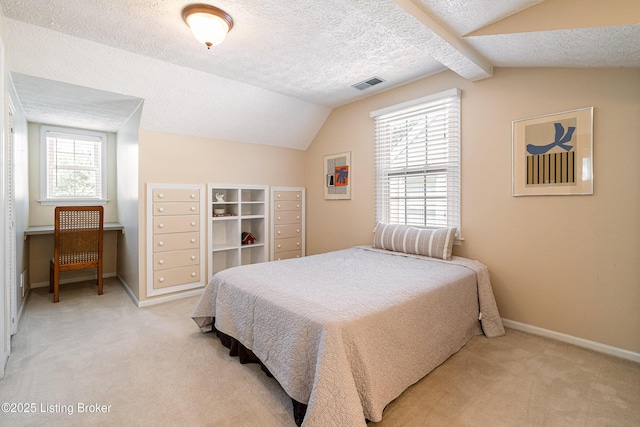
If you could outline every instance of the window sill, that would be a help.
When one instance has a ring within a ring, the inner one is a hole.
[[[57,199],[37,200],[41,205],[62,206],[81,206],[79,205],[87,206],[91,206],[104,205],[108,203],[110,199],[81,199]]]

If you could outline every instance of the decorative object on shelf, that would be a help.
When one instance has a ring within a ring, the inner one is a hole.
[[[242,245],[250,245],[255,244],[255,238],[251,233],[247,232],[242,232],[241,236],[242,238],[242,242],[241,240]]]
[[[223,216],[227,213],[226,212],[225,208],[214,208],[213,210],[214,216]]]
[[[265,185],[244,185],[221,183],[208,183],[207,188],[207,202],[209,222],[207,230],[208,234],[208,277],[209,281],[217,273],[228,268],[269,261],[269,198],[268,193],[269,187]],[[216,215],[213,209],[224,208],[226,213],[222,215]],[[253,241],[247,237],[243,232],[250,232]]]
[[[351,199],[351,172],[350,168],[351,158],[351,152],[337,154],[324,156],[324,170],[325,174],[324,199],[330,199],[334,200],[345,199]]]
[[[196,39],[202,43],[209,49],[213,46],[219,45],[225,38],[227,34],[233,27],[233,19],[228,13],[214,6],[203,4],[193,4],[185,7],[182,11],[182,16],[184,21],[190,28]]]
[[[514,196],[539,195],[593,195],[593,106],[581,109],[546,115],[512,122],[512,192]]]

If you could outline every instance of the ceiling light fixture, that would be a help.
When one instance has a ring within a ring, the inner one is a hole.
[[[226,35],[233,27],[233,20],[231,16],[224,11],[214,6],[203,4],[194,4],[185,7],[182,11],[182,16],[184,21],[190,28],[196,39],[207,46],[207,49],[220,44],[225,39]]]

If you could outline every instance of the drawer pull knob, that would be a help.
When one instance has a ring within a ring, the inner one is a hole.
[[[157,244],[160,246],[164,246],[165,243],[162,241],[161,241]]]
[[[281,198],[281,194],[278,194],[277,197],[280,198]]]
[[[297,242],[296,245],[299,246],[300,246],[300,242]]]
[[[164,277],[160,277],[162,278],[159,278],[159,282],[161,282],[161,283],[165,281]]]
[[[300,219],[300,216],[296,216],[296,219]]]
[[[194,256],[193,254],[191,257],[191,260],[195,260],[196,258],[195,254]]]
[[[276,218],[280,221],[281,219],[281,217]]]
[[[164,224],[160,223],[162,224],[159,224],[159,228],[164,228]]]
[[[159,264],[162,265],[166,262],[163,260],[159,260]]]
[[[278,231],[277,234],[280,235],[281,233],[281,231]]]
[[[195,211],[196,209],[195,205],[194,207],[193,205],[190,209],[191,211]]]
[[[161,207],[157,210],[160,212],[164,212],[164,208]]]
[[[299,198],[300,198],[300,194],[297,194],[296,197]]]
[[[195,271],[194,273],[193,271],[191,274],[191,277],[195,277],[196,275]]]
[[[295,206],[298,208],[300,208],[300,205],[298,204]]]
[[[191,194],[190,197],[193,199],[195,199],[196,195],[195,194]]]
[[[193,226],[197,225],[196,224],[196,222],[192,221],[191,224]]]
[[[279,244],[276,246],[279,248],[283,247]]]
[[[160,198],[164,198],[164,194],[163,193],[159,193],[158,197]]]
[[[297,229],[296,232],[299,233],[300,233],[300,229]]]
[[[195,243],[197,241],[195,240],[197,239],[194,238],[190,239],[191,244],[192,243]]]
[[[281,205],[277,205],[278,208],[281,208]]]

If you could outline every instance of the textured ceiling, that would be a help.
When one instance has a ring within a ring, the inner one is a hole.
[[[61,82],[54,81],[12,72],[11,76],[16,92],[20,94],[20,99],[24,112],[27,117],[37,118],[37,122],[71,126],[77,123],[83,123],[83,127],[99,131],[110,132],[117,132],[122,125],[140,105],[143,101],[142,99]],[[64,120],[60,121],[60,110],[64,111]]]
[[[579,12],[589,11],[589,3],[603,3],[599,0],[245,0],[217,0],[209,2],[227,11],[234,18],[234,27],[223,44],[208,51],[194,39],[181,17],[181,10],[191,0],[0,0],[4,14],[9,19],[73,37],[64,39],[66,44],[82,39],[113,48],[107,52],[113,62],[128,52],[211,75],[211,91],[240,85],[248,100],[253,86],[260,100],[266,91],[283,96],[271,107],[289,111],[283,104],[301,102],[318,117],[306,121],[317,127],[327,115],[327,110],[431,74],[449,69],[470,80],[489,78],[493,67],[640,67],[640,19],[637,0],[608,0],[607,4],[621,15],[633,16],[626,25],[612,25],[610,19],[602,24],[576,25],[571,18]],[[220,120],[217,133],[196,127],[191,131],[204,136],[225,137],[232,134],[239,140],[257,142],[255,136],[243,135],[244,129],[224,129],[225,123],[235,120]],[[44,67],[27,63],[16,54],[14,62],[19,68],[10,71],[51,80],[60,79]],[[523,32],[477,34],[525,15],[529,28],[516,24]],[[313,129],[279,145],[305,148],[317,130]],[[374,76],[381,77],[386,82],[361,92],[350,86]],[[232,100],[209,97],[209,102],[236,102],[218,105],[218,110],[232,110],[244,104],[242,96]],[[18,93],[22,104],[30,98],[28,80],[25,75]],[[113,91],[145,98],[145,109],[154,107],[145,94],[123,90],[114,83]],[[551,19],[556,24],[553,30],[538,31],[535,26]],[[285,120],[296,121],[295,115],[281,118],[280,127],[292,127]],[[23,35],[36,31],[16,24],[15,29]],[[564,7],[560,16],[551,17],[552,7]],[[148,121],[148,127],[174,131]],[[13,44],[27,43],[16,35]],[[44,89],[41,80],[35,87],[41,93]],[[174,84],[166,80],[165,85],[169,92]],[[101,90],[110,85],[101,82]],[[85,81],[84,86],[98,86]],[[271,139],[282,140],[280,134]]]

